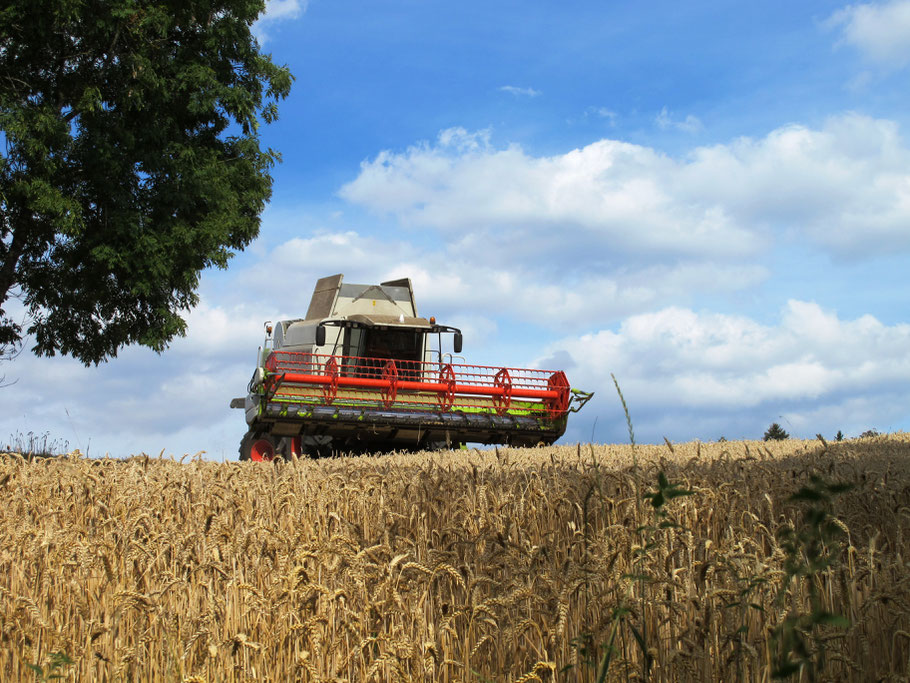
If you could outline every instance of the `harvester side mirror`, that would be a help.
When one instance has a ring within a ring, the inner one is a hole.
[[[455,354],[459,354],[462,352],[463,340],[462,333],[457,331],[454,335],[453,346]]]
[[[324,346],[326,342],[326,330],[324,326],[318,325],[316,329],[315,336],[315,342],[316,346]]]

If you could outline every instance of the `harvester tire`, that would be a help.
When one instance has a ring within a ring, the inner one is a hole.
[[[239,452],[241,461],[264,461],[269,462],[273,461],[278,454],[278,445],[277,440],[271,434],[265,433],[260,433],[248,432],[241,441]]]

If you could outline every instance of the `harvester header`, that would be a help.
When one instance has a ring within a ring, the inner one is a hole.
[[[572,389],[563,371],[470,365],[461,356],[463,340],[461,330],[419,317],[409,278],[372,285],[347,284],[341,274],[318,280],[305,318],[266,323],[268,337],[258,353],[258,363],[245,398],[234,399],[230,406],[244,409],[249,430],[241,442],[240,458],[256,460],[347,452],[372,452],[456,447],[469,442],[523,446],[552,443],[565,432],[568,413],[578,411],[593,395]]]

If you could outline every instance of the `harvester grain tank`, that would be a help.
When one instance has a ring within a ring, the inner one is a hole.
[[[409,278],[373,285],[349,284],[338,274],[318,280],[305,318],[266,323],[267,338],[257,354],[257,367],[249,383],[247,397],[233,399],[230,407],[244,409],[248,430],[240,445],[240,460],[271,460],[276,457],[456,447],[468,442],[522,446],[552,443],[565,433],[568,412],[577,412],[593,395],[571,388],[563,371],[470,365],[462,362],[462,331],[419,316]]]

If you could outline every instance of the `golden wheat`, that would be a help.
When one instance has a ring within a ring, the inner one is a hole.
[[[74,660],[58,670],[70,681],[512,681],[593,680],[580,643],[605,644],[614,628],[613,610],[622,606],[645,628],[653,681],[769,680],[769,631],[789,612],[806,608],[806,590],[793,582],[783,604],[776,600],[786,576],[775,530],[797,518],[797,508],[786,499],[815,473],[855,486],[837,499],[837,516],[848,541],[841,564],[821,577],[825,608],[850,618],[850,628],[826,632],[830,680],[905,680],[910,656],[910,578],[903,560],[910,555],[910,434],[837,443],[790,441],[637,446],[637,469],[630,447],[585,445],[344,458],[273,465],[136,457],[123,461],[71,457],[31,461],[14,454],[0,457],[0,680],[33,679],[30,664],[48,668],[56,652]],[[653,489],[659,471],[696,493],[668,505],[680,527],[660,531],[641,555],[643,539],[635,491]],[[642,648],[619,628],[609,680],[633,680],[642,676]]]

